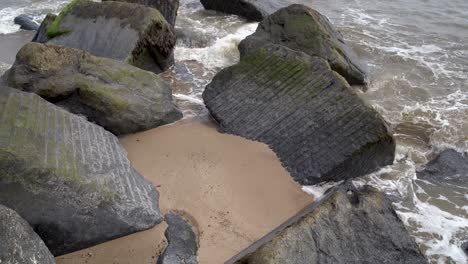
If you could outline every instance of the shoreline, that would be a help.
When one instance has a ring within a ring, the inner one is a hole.
[[[160,194],[160,205],[162,213],[180,212],[190,221],[199,237],[199,263],[218,264],[227,260],[275,228],[313,202],[313,198],[301,190],[301,186],[295,183],[283,167],[274,153],[264,144],[217,132],[215,124],[211,121],[192,118],[182,120],[174,124],[123,137],[119,140],[127,150],[132,164],[142,175],[156,186]],[[124,237],[83,250],[56,258],[58,264],[93,263],[155,263],[158,251],[165,242],[164,233],[166,224],[161,224],[152,229]]]

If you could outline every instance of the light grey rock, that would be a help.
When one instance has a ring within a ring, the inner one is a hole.
[[[280,9],[289,5],[289,1],[287,0],[224,0],[200,0],[205,9],[214,10],[229,14],[234,14],[252,21],[262,21],[264,18]]]
[[[311,57],[304,53],[292,50],[282,46],[270,44],[258,49],[239,63],[218,73],[204,91],[203,98],[206,105],[213,117],[219,124],[221,131],[265,143],[271,147],[294,179],[304,185],[311,185],[325,181],[337,181],[362,176],[394,162],[395,142],[385,122],[378,112],[364,102],[340,75],[330,69],[329,65],[323,58]]]
[[[45,33],[35,37],[36,41],[47,39],[47,43],[85,50],[96,56],[109,58],[126,62],[140,68],[157,73],[164,71],[174,63],[173,51],[176,41],[176,37],[173,27],[164,18],[158,10],[141,5],[115,1],[97,2],[86,0],[74,0],[51,22],[51,17],[43,22],[43,30],[38,31]]]
[[[369,186],[358,188],[345,184],[334,189],[327,194],[318,202],[312,205],[230,260],[225,263],[230,264],[234,263],[251,264],[323,264],[376,263],[427,264],[428,262],[417,245],[410,236],[395,212],[390,202],[384,194]]]
[[[18,52],[15,63],[5,76],[6,82],[9,86],[22,90],[35,93],[47,100],[65,108],[73,113],[82,115],[115,134],[120,135],[139,132],[174,122],[182,118],[182,114],[174,104],[171,87],[155,74],[115,60],[96,57],[82,50],[38,43],[29,43]]]
[[[165,216],[168,227],[165,232],[165,235],[168,241],[168,245],[165,250],[159,258],[157,264],[198,264],[197,256],[198,244],[197,238],[190,224],[178,215],[170,213]]]
[[[23,219],[14,211],[4,206],[0,205],[0,264],[55,264],[55,259],[44,243],[24,219]]]
[[[315,10],[306,6],[296,4],[280,10],[269,16],[260,23],[255,33],[249,36],[240,43],[239,48],[242,58],[246,56],[256,49],[266,44],[271,43],[282,45],[294,50],[301,51],[311,56],[318,56],[328,61],[332,69],[342,75],[351,85],[358,84],[366,84],[366,75],[362,67],[358,62],[357,57],[353,50],[346,44],[341,33],[337,31],[327,18]]]
[[[30,224],[55,256],[75,251],[142,230],[150,228],[163,220],[159,210],[158,201],[159,195],[154,186],[143,178],[132,166],[125,151],[115,136],[101,128],[46,101],[35,94],[23,92],[6,87],[1,87],[0,95],[0,203],[16,211]]]

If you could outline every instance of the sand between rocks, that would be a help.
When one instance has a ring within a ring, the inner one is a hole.
[[[217,132],[215,125],[209,120],[182,120],[175,124],[128,136],[120,140],[129,153],[129,157],[136,169],[156,186],[160,193],[160,207],[163,212],[178,211],[183,213],[196,227],[200,239],[199,264],[220,264],[265,235],[312,202],[313,198],[301,191],[301,186],[295,183],[280,163],[276,156],[266,145],[246,140],[242,138]],[[164,231],[167,225],[163,224],[152,229],[115,240],[94,247],[56,258],[59,264],[91,263],[108,264],[137,264],[156,263],[158,253],[164,246]]]

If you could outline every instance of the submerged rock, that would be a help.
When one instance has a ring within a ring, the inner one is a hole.
[[[468,188],[467,178],[468,180],[468,155],[461,153],[451,149],[449,149],[442,152],[433,160],[428,163],[423,170],[417,173],[418,178],[428,179],[437,181],[441,181],[450,182],[456,185],[465,184]]]
[[[117,1],[131,3],[144,5],[153,8],[157,9],[172,26],[175,26],[176,19],[179,6],[179,0],[102,0],[105,1]]]
[[[359,189],[346,184],[336,188],[328,193],[318,202],[312,205],[230,260],[225,263],[260,264],[273,264],[280,263],[284,264],[359,263],[405,263],[409,264],[428,263],[398,217],[392,207],[391,203],[384,194],[369,186],[365,186]]]
[[[55,19],[49,27],[44,24],[43,28],[47,28],[47,36],[37,35],[37,41],[47,39],[49,43],[85,50],[96,56],[105,57],[123,61],[143,69],[158,73],[164,71],[174,63],[173,52],[176,41],[176,37],[173,28],[156,9],[134,4],[114,1],[98,2],[87,0],[73,0]],[[44,23],[50,23],[47,19]]]
[[[20,15],[14,18],[14,23],[21,26],[20,27],[20,28],[25,30],[29,30],[33,31],[38,30],[39,26],[39,24],[33,20],[33,18],[27,15],[23,14]]]
[[[327,60],[330,64],[332,69],[340,74],[352,85],[365,83],[366,75],[357,62],[356,56],[353,51],[345,42],[342,35],[333,26],[326,17],[322,15],[318,12],[306,6],[296,4],[282,9],[268,17],[260,23],[255,33],[249,36],[240,43],[239,48],[242,58],[253,52],[256,49],[269,43],[273,43],[285,46],[291,49],[304,52],[312,56],[318,56]]]
[[[35,35],[32,40],[34,42],[44,43],[48,41],[49,39],[47,32],[48,32],[51,26],[57,17],[57,15],[50,13],[48,13],[42,22]]]
[[[252,21],[262,21],[264,18],[280,9],[289,5],[288,0],[228,0],[230,1],[222,0],[200,0],[205,9],[214,10],[229,14],[234,14]]]
[[[197,255],[198,245],[197,238],[190,224],[185,221],[181,216],[174,214],[167,214],[165,217],[168,227],[165,232],[165,235],[168,241],[168,246],[159,258],[157,264],[198,264]]]
[[[55,259],[39,236],[36,234],[26,221],[19,216],[16,212],[4,206],[0,205],[0,263],[11,264],[51,264],[55,263]]]
[[[171,87],[155,74],[118,61],[104,58],[95,57],[84,51],[76,49],[36,43],[29,43],[18,52],[16,62],[4,77],[9,86],[25,91],[36,93],[45,99],[63,107],[74,113],[83,115],[117,135],[133,133],[153,128],[174,122],[180,119],[182,115],[173,102]]]
[[[325,181],[336,181],[361,176],[393,163],[395,152],[395,143],[384,121],[377,111],[362,101],[359,97],[342,77],[331,70],[327,62],[319,57],[315,57],[277,45],[268,45],[255,51],[236,65],[221,71],[206,88],[203,94],[203,98],[207,107],[219,125],[221,131],[266,143],[274,151],[295,180],[304,185],[311,185]]]
[[[132,233],[150,228],[163,220],[158,205],[158,193],[152,184],[147,181],[132,167],[125,151],[115,136],[100,127],[49,103],[35,94],[23,92],[6,87],[0,87],[0,203],[18,212],[34,229],[55,256],[60,255],[88,247]]]

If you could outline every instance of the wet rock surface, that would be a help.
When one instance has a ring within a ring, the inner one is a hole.
[[[33,18],[25,14],[23,14],[14,18],[14,23],[21,26],[20,27],[20,28],[25,30],[29,30],[33,31],[38,30],[39,26],[39,24],[34,21]]]
[[[356,84],[365,84],[366,75],[364,71],[357,61],[355,53],[345,42],[341,33],[337,31],[327,18],[315,10],[305,6],[296,4],[282,9],[267,17],[259,25],[255,33],[249,36],[240,43],[239,48],[242,58],[246,56],[256,49],[270,43],[282,45],[294,50],[301,51],[309,55],[320,57],[328,61],[332,69],[342,75],[351,85]]]
[[[88,247],[132,233],[150,228],[163,220],[158,203],[159,194],[151,183],[147,181],[132,167],[125,151],[115,136],[100,127],[49,103],[33,93],[27,93],[6,87],[0,87],[0,192],[0,203],[13,209],[25,219],[42,239],[54,255],[60,255]]]
[[[333,189],[320,200],[276,229],[268,235],[255,243],[237,256],[226,263],[259,264],[265,264],[282,263],[286,264],[321,263],[428,263],[396,214],[390,202],[384,194],[369,186],[357,188],[349,184],[345,184]]]
[[[171,87],[155,74],[115,60],[95,57],[84,51],[52,45],[45,45],[37,43],[29,43],[23,47],[17,55],[17,59],[12,68],[4,77],[9,86],[25,91],[34,92],[49,101],[61,106],[74,113],[82,115],[117,135],[128,134],[150,129],[177,121],[183,116],[174,104]]]
[[[234,14],[249,20],[254,21],[262,21],[264,18],[282,8],[288,6],[289,2],[286,0],[232,0],[228,1],[222,0],[201,0],[201,2],[205,8],[205,9],[214,10],[229,14]]]
[[[14,211],[4,206],[0,205],[0,263],[11,264],[55,264],[55,259],[44,243],[24,219],[23,219]]]
[[[374,109],[363,102],[342,77],[332,71],[326,61],[318,57],[311,57],[304,53],[295,51],[279,45],[268,45],[257,50],[237,64],[218,73],[204,91],[203,96],[206,105],[214,119],[219,123],[220,131],[263,142],[269,145],[295,180],[304,185],[311,185],[325,181],[336,181],[361,176],[393,163],[395,148],[395,142],[383,119]]]
[[[168,241],[168,246],[159,258],[157,264],[178,264],[182,263],[187,264],[198,264],[197,256],[198,244],[197,238],[190,224],[180,216],[176,214],[171,213],[164,216],[169,227],[165,230],[165,235]]]
[[[36,41],[48,39],[47,43],[85,50],[96,56],[104,57],[123,61],[143,69],[158,73],[164,71],[174,63],[173,52],[176,41],[176,37],[173,28],[164,18],[158,10],[146,6],[116,1],[96,2],[88,0],[74,0],[62,11],[48,27],[44,24],[43,28],[48,28],[46,35],[40,34],[35,37]],[[50,23],[49,19],[44,23]]]
[[[143,5],[156,9],[163,15],[167,22],[168,22],[173,26],[175,26],[176,19],[179,6],[179,0],[102,0],[105,1],[117,1],[130,3]]]

